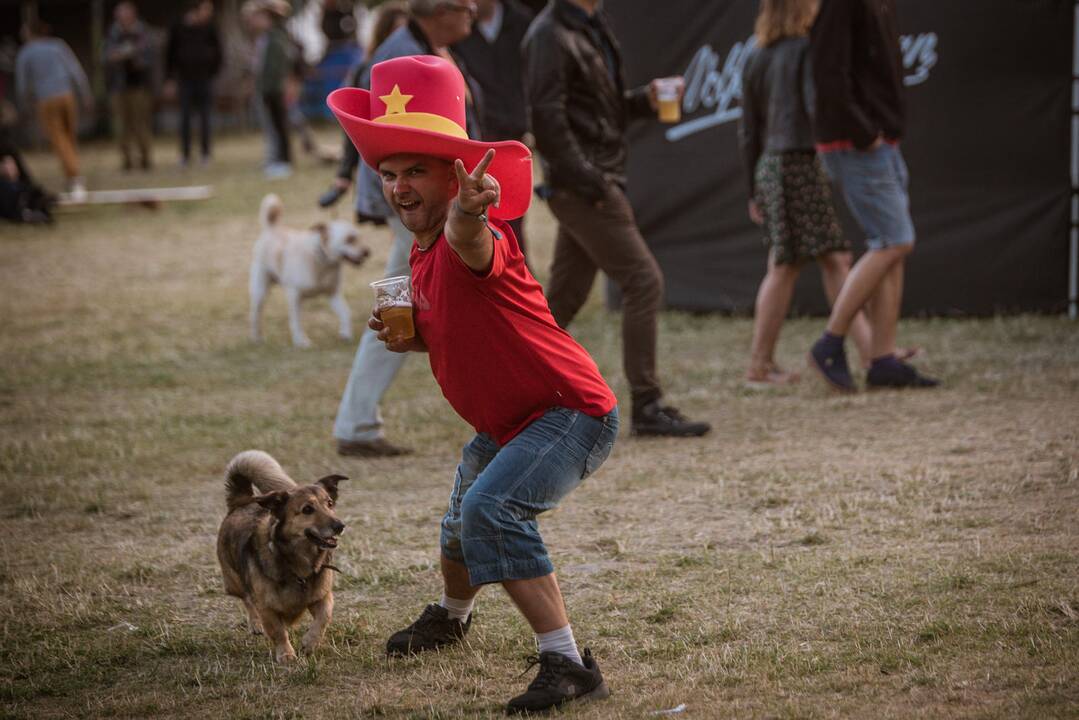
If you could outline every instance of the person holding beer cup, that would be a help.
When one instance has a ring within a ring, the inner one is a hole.
[[[440,562],[443,580],[442,599],[427,606],[416,621],[387,639],[387,655],[396,656],[438,649],[459,642],[470,629],[475,598],[484,584],[500,583],[537,635],[539,673],[526,691],[508,702],[510,714],[538,712],[575,700],[604,698],[610,693],[590,650],[578,651],[550,557],[539,531],[537,516],[553,508],[609,457],[619,427],[617,401],[591,357],[553,319],[540,286],[530,273],[508,220],[524,215],[532,195],[532,171],[530,150],[516,141],[484,142],[469,140],[464,129],[464,80],[454,64],[435,56],[411,56],[384,61],[371,68],[371,91],[349,88],[336,90],[327,101],[365,162],[378,170],[387,203],[415,238],[410,257],[411,287],[400,278],[393,289],[375,284],[380,296],[368,325],[392,352],[426,352],[435,378],[452,408],[476,430],[457,468],[448,509],[441,521]],[[395,313],[413,322],[396,326]]]
[[[668,123],[679,122],[683,83],[682,77],[658,78],[638,88],[626,88],[620,50],[602,11],[600,0],[552,0],[532,23],[521,47],[525,58],[525,82],[532,131],[545,162],[546,180],[551,192],[547,204],[559,223],[546,295],[554,318],[563,328],[569,325],[586,302],[599,269],[621,290],[623,366],[632,396],[632,433],[639,436],[698,437],[710,431],[709,423],[691,420],[665,401],[657,367],[658,317],[664,298],[663,273],[640,231],[626,193],[627,127],[631,120],[649,118]]]

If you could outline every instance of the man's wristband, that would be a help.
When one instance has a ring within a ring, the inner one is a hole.
[[[480,213],[475,214],[464,211],[456,199],[453,202],[453,206],[461,215],[478,220],[484,224],[496,240],[502,238],[501,233],[490,226],[486,207]]]
[[[464,210],[456,199],[453,202],[454,208],[460,213],[466,216],[480,220],[485,223],[488,221],[487,211],[485,207],[480,213],[470,213]]]

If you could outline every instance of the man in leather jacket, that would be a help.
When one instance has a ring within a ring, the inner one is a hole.
[[[706,423],[689,421],[674,408],[662,403],[662,392],[656,371],[657,315],[663,300],[663,273],[640,233],[625,193],[626,129],[629,119],[655,115],[655,84],[626,90],[619,47],[600,9],[600,0],[552,0],[534,21],[522,45],[525,58],[525,79],[532,131],[545,164],[547,181],[551,190],[549,205],[559,224],[547,298],[555,320],[563,327],[570,323],[588,297],[597,269],[602,270],[620,287],[623,297],[623,366],[632,391],[633,434],[690,437],[704,435],[711,427]]]

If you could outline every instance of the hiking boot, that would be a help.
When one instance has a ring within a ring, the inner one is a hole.
[[[882,366],[875,365],[867,371],[866,383],[868,388],[876,389],[887,388],[930,388],[939,386],[939,381],[922,375],[911,365],[897,360],[896,362],[890,365]]]
[[[560,653],[548,652],[528,658],[528,669],[535,665],[540,665],[539,672],[526,691],[508,702],[506,709],[508,715],[544,712],[575,700],[587,701],[608,698],[610,693],[597,664],[587,647],[582,656],[583,667]]]
[[[842,345],[830,348],[822,337],[813,345],[808,355],[808,364],[810,368],[814,369],[829,386],[838,391],[847,393],[856,391],[856,387],[851,376],[847,362],[845,351]]]
[[[411,454],[412,450],[408,448],[394,445],[382,438],[369,441],[359,441],[337,440],[337,451],[339,455],[371,458],[380,457],[390,457]]]
[[[437,604],[429,604],[416,621],[406,628],[393,634],[387,642],[387,655],[401,657],[430,650],[437,650],[445,646],[459,642],[468,631],[472,620],[472,613],[464,623],[459,620],[449,618],[447,610]]]
[[[632,434],[639,436],[698,437],[708,433],[711,428],[710,423],[690,421],[675,408],[662,405],[657,401],[652,401],[640,407],[634,407],[632,418]]]

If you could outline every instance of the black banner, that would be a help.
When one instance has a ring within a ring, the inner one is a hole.
[[[902,149],[910,170],[912,211],[918,236],[917,249],[908,261],[904,314],[986,314],[1005,311],[1062,311],[1067,301],[1070,176],[1070,106],[1074,4],[1068,0],[900,0],[898,9],[906,69],[908,123]],[[653,77],[682,74],[688,83],[679,124],[639,123],[631,129],[630,194],[641,228],[666,274],[668,306],[690,310],[750,311],[767,259],[758,228],[750,223],[736,135],[740,108],[740,78],[758,5],[756,0],[610,0],[605,4],[623,48],[629,83],[641,84]],[[808,267],[799,281],[795,311],[821,313],[827,309],[816,270]],[[863,246],[863,234],[847,216],[843,222],[857,253]],[[837,194],[837,206],[847,214]]]

